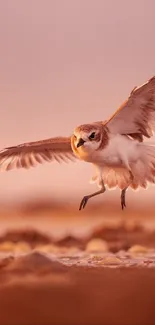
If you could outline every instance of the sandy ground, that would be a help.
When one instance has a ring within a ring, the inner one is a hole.
[[[155,256],[154,252],[145,254],[147,256],[129,256],[122,253],[116,257],[115,255],[107,254],[93,255],[82,253],[78,255],[55,257],[49,254],[35,252],[7,260],[1,259],[0,285],[0,324],[12,325],[31,324],[41,325],[52,324],[81,324],[85,325],[104,324],[155,324],[155,311],[154,306],[155,292],[155,288],[153,284],[155,280]]]
[[[103,324],[110,325],[133,324],[138,325],[155,324],[155,310],[154,306],[155,296],[155,223],[153,214],[142,216],[127,212],[125,216],[120,213],[116,216],[114,212],[110,214],[94,210],[92,215],[86,213],[80,216],[72,212],[52,210],[53,213],[45,211],[31,212],[12,211],[12,213],[0,212],[0,325],[46,325],[59,324],[66,325],[71,324],[86,325]]]

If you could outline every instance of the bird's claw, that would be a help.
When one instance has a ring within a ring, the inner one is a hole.
[[[88,201],[89,197],[90,196],[84,196],[82,200],[81,201],[80,205],[79,210],[84,209]]]
[[[121,196],[121,204],[122,209],[123,211],[124,207],[126,207],[125,197],[125,193],[122,193]]]

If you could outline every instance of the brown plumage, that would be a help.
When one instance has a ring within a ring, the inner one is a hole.
[[[111,117],[106,123],[107,126],[111,133],[116,133],[130,135],[131,137],[136,138],[140,141],[143,141],[143,136],[149,138],[153,135],[153,131],[155,131],[155,76],[139,87],[135,87],[130,94],[130,96]]]
[[[82,132],[89,133],[93,130],[96,131],[94,130],[98,131],[98,130],[102,131],[103,125],[103,121],[97,121],[99,122],[95,122],[87,124],[80,125],[76,127],[74,131],[78,133]]]
[[[54,137],[56,138],[47,139],[40,141],[25,143],[17,146],[9,147],[5,149],[0,152],[0,170],[10,170],[14,168],[25,168],[27,169],[31,167],[35,167],[37,164],[41,164],[46,161],[46,162],[50,162],[54,160],[58,162],[67,162],[70,160],[75,160],[76,158],[72,150],[70,137]]]
[[[108,145],[109,141],[109,131],[107,127],[103,124],[102,127],[102,140],[99,147],[98,146],[98,150],[102,150]]]

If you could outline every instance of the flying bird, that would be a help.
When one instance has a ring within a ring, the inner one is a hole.
[[[10,170],[16,168],[28,168],[33,167],[46,161],[50,162],[55,160],[60,163],[66,161],[81,160],[94,165],[96,172],[91,181],[98,183],[99,190],[94,193],[84,196],[80,204],[79,210],[84,209],[89,199],[100,194],[105,192],[107,188],[110,189],[119,187],[121,191],[121,205],[122,209],[127,206],[125,200],[126,190],[130,187],[135,190],[140,187],[146,188],[149,183],[155,183],[155,141],[153,144],[146,141],[146,138],[152,137],[155,130],[155,76],[143,84],[133,89],[127,99],[113,115],[107,120],[81,125],[76,127],[72,135],[68,137],[58,137],[47,139],[40,141],[26,143],[11,147],[6,148],[0,151],[0,170]]]

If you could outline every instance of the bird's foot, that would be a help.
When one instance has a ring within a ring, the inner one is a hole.
[[[121,206],[123,211],[124,207],[126,207],[125,196],[125,192],[126,191],[122,190],[121,195]]]
[[[89,199],[89,196],[84,196],[82,200],[81,201],[80,205],[79,210],[84,209]]]
[[[102,188],[98,191],[89,195],[84,196],[80,204],[79,210],[84,209],[89,199],[98,195],[105,192],[106,189],[105,188],[103,181],[102,182]]]

